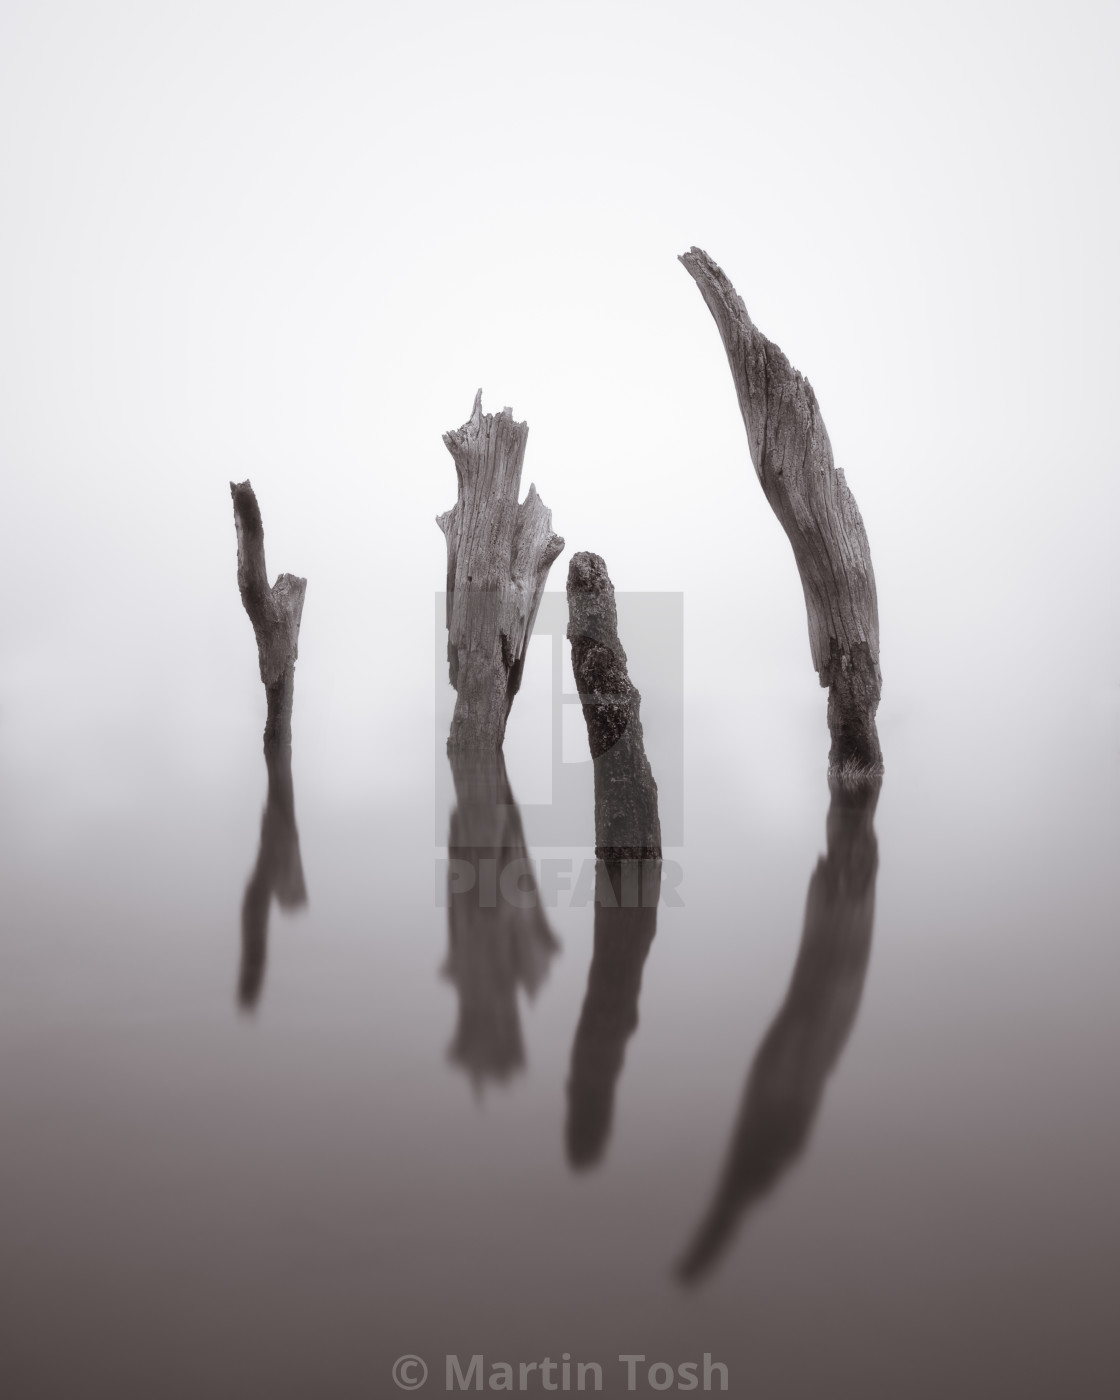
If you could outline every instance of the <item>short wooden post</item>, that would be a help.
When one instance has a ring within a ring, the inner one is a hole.
[[[265,746],[291,744],[291,721],[294,692],[294,673],[298,650],[298,639],[307,581],[287,573],[280,575],[270,589],[265,565],[264,534],[260,510],[249,480],[230,484],[238,546],[238,582],[243,604],[253,626],[258,649],[260,674],[266,690],[267,714],[264,736]]]

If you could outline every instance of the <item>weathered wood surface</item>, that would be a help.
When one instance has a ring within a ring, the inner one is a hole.
[[[273,897],[284,910],[296,909],[308,903],[295,817],[290,745],[282,744],[266,745],[265,753],[268,776],[267,798],[262,817],[259,849],[256,864],[245,890],[241,912],[242,952],[237,1000],[244,1010],[256,1007],[263,985],[267,956],[269,914]]]
[[[802,1153],[822,1100],[825,1085],[841,1054],[857,1017],[870,956],[879,853],[873,822],[881,781],[872,779],[860,785],[834,781],[827,821],[827,851],[810,879],[801,944],[786,998],[761,1044],[749,1074],[726,1162],[713,1201],[677,1270],[683,1282],[693,1282],[709,1271],[731,1242],[746,1212],[772,1189]]]
[[[812,660],[822,686],[829,687],[828,720],[831,735],[830,774],[843,780],[860,780],[882,773],[883,761],[875,721],[881,690],[877,596],[869,546],[863,520],[841,470],[834,467],[830,442],[812,387],[777,346],[757,329],[727,276],[705,251],[695,247],[679,258],[697,284],[717,324],[726,351],[748,437],[750,455],[764,493],[791,541],[805,596]]]
[[[458,694],[447,748],[501,748],[510,707],[520,686],[526,651],[550,566],[564,548],[564,540],[552,532],[552,516],[531,483],[525,502],[517,503],[529,425],[515,422],[508,406],[497,416],[482,413],[480,388],[467,424],[445,434],[443,439],[455,462],[459,495],[455,507],[436,518],[447,542],[447,621],[450,682]]]
[[[230,484],[238,546],[238,582],[242,600],[252,624],[258,648],[260,674],[266,690],[267,708],[264,745],[290,744],[295,665],[298,655],[298,640],[307,580],[287,573],[279,575],[273,587],[269,587],[265,559],[263,526],[260,510],[249,480]]]
[[[630,680],[626,654],[619,639],[614,589],[601,556],[581,551],[570,560],[567,589],[572,666],[586,724],[594,767],[596,856],[605,861],[659,860],[662,853],[656,784],[645,752],[640,713],[640,694]]]
[[[640,870],[627,870],[623,864],[599,861],[597,869],[597,894],[594,919],[594,947],[585,997],[574,1040],[567,1094],[566,1148],[569,1164],[576,1170],[588,1169],[603,1158],[610,1134],[617,1085],[623,1065],[627,1043],[636,1030],[643,969],[656,933],[657,903],[660,885],[660,862],[641,862]]]
[[[501,752],[455,751],[449,755],[457,800],[448,835],[448,954],[443,974],[457,986],[460,1016],[448,1057],[463,1067],[478,1091],[487,1080],[503,1081],[525,1062],[517,997],[519,987],[532,998],[547,977],[550,961],[559,947],[543,908],[528,854],[519,810],[512,794]]]

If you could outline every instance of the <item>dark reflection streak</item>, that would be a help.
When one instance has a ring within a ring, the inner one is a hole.
[[[525,1061],[516,995],[519,985],[531,998],[546,979],[551,959],[559,946],[545,917],[528,856],[519,810],[513,798],[501,752],[459,751],[449,755],[457,802],[450,821],[448,841],[448,954],[443,973],[456,987],[459,998],[459,1022],[447,1055],[465,1069],[478,1091],[488,1079],[500,1082],[510,1077]]]
[[[274,895],[281,909],[290,910],[304,906],[307,901],[295,816],[290,746],[283,744],[265,745],[265,755],[268,777],[268,792],[262,819],[259,849],[256,864],[245,890],[241,912],[242,952],[238,991],[238,1002],[245,1011],[257,1006],[263,984],[267,958],[268,926],[271,902]]]
[[[661,869],[659,861],[625,862],[635,877],[632,890],[627,890],[622,863],[599,861],[596,868],[597,890],[608,898],[597,898],[594,919],[594,947],[584,1002],[574,1040],[569,1081],[566,1138],[568,1161],[574,1169],[587,1169],[602,1160],[610,1134],[616,1087],[623,1064],[627,1043],[639,1024],[638,1006],[644,967],[655,933]]]
[[[875,782],[849,789],[833,784],[827,823],[827,849],[810,880],[801,945],[786,998],[759,1049],[749,1075],[727,1159],[712,1203],[677,1270],[679,1279],[690,1284],[706,1273],[731,1243],[742,1216],[773,1187],[798,1158],[810,1134],[828,1076],[835,1067],[857,1016],[870,955],[878,855],[873,819],[881,783]]]

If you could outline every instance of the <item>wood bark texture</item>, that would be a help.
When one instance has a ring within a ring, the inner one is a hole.
[[[564,548],[564,540],[552,532],[552,517],[531,483],[525,502],[517,503],[529,425],[515,422],[508,406],[497,416],[482,413],[480,388],[469,421],[443,438],[455,462],[459,492],[455,507],[436,518],[447,542],[447,613],[449,674],[457,695],[448,748],[501,748],[510,707],[521,683],[525,654],[550,566]]]
[[[707,1272],[729,1245],[743,1216],[775,1186],[802,1153],[821,1103],[827,1079],[835,1067],[856,1020],[870,957],[879,852],[873,822],[881,781],[873,779],[860,785],[834,780],[827,822],[827,849],[809,882],[801,944],[786,998],[760,1046],[750,1072],[723,1172],[711,1205],[677,1271],[684,1282],[694,1282]]]
[[[238,583],[243,603],[253,627],[258,649],[260,674],[266,690],[267,712],[264,739],[266,750],[275,745],[290,745],[295,665],[298,655],[298,639],[307,581],[291,574],[280,574],[270,589],[266,570],[263,525],[259,506],[249,480],[230,484],[238,546]]]
[[[766,497],[791,541],[805,596],[812,660],[822,686],[829,687],[828,720],[831,735],[830,776],[858,781],[882,773],[883,764],[875,720],[881,689],[877,595],[869,547],[863,520],[841,470],[834,467],[830,442],[812,387],[777,346],[758,330],[726,274],[703,250],[694,247],[679,258],[695,280],[718,327],[731,368],[754,467]]]
[[[245,890],[241,911],[242,953],[237,999],[244,1010],[256,1007],[263,986],[267,957],[269,916],[273,897],[282,909],[291,910],[307,905],[307,896],[295,816],[290,744],[272,744],[265,747],[268,782],[267,800],[262,817],[259,849],[256,864]]]
[[[603,1158],[610,1134],[616,1090],[623,1065],[627,1043],[636,1030],[643,969],[655,935],[661,868],[658,861],[642,862],[640,871],[627,871],[623,864],[599,862],[596,870],[598,894],[594,918],[594,948],[585,997],[574,1040],[567,1094],[566,1146],[569,1164],[576,1170],[589,1169]],[[636,899],[624,886],[641,882],[641,899]],[[636,877],[628,883],[624,871]]]
[[[602,557],[583,551],[572,558],[567,579],[568,629],[574,677],[583,710],[594,767],[596,856],[605,861],[657,860],[662,854],[656,784],[645,751],[640,715],[640,694],[629,678],[626,654],[618,636],[615,592]]]
[[[520,987],[531,999],[547,977],[550,961],[559,946],[546,918],[528,854],[519,810],[512,794],[501,752],[456,751],[449,755],[457,800],[448,835],[448,952],[444,975],[457,986],[460,1016],[448,1057],[466,1070],[478,1092],[487,1080],[506,1080],[525,1062],[517,996]]]

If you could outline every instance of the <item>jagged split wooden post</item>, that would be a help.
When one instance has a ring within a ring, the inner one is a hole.
[[[604,861],[659,861],[662,853],[656,784],[645,752],[640,715],[640,694],[629,679],[626,654],[618,637],[615,593],[604,562],[600,556],[583,551],[572,558],[567,579],[568,631],[574,676],[585,719],[594,767],[596,855]]]
[[[270,589],[265,562],[264,535],[260,510],[249,480],[230,484],[238,546],[238,582],[242,601],[252,623],[257,643],[261,678],[266,690],[267,712],[264,740],[266,750],[291,743],[291,720],[294,692],[294,673],[298,652],[298,639],[307,580],[287,573],[280,575]]]
[[[806,600],[812,658],[822,686],[828,686],[828,720],[831,737],[830,776],[856,782],[882,773],[883,761],[875,721],[881,690],[877,596],[868,541],[862,518],[841,470],[835,468],[829,439],[812,387],[780,350],[757,329],[727,276],[705,251],[695,247],[679,258],[697,284],[717,324],[728,357],[749,442],[750,456],[765,494],[791,541]]]
[[[526,650],[550,566],[565,547],[563,539],[551,531],[551,514],[531,484],[525,502],[517,503],[529,425],[515,422],[508,406],[497,416],[482,413],[480,388],[467,424],[445,434],[443,439],[455,462],[458,481],[457,505],[436,519],[447,541],[447,615],[449,676],[457,696],[448,749],[500,749],[513,697],[520,686]]]

